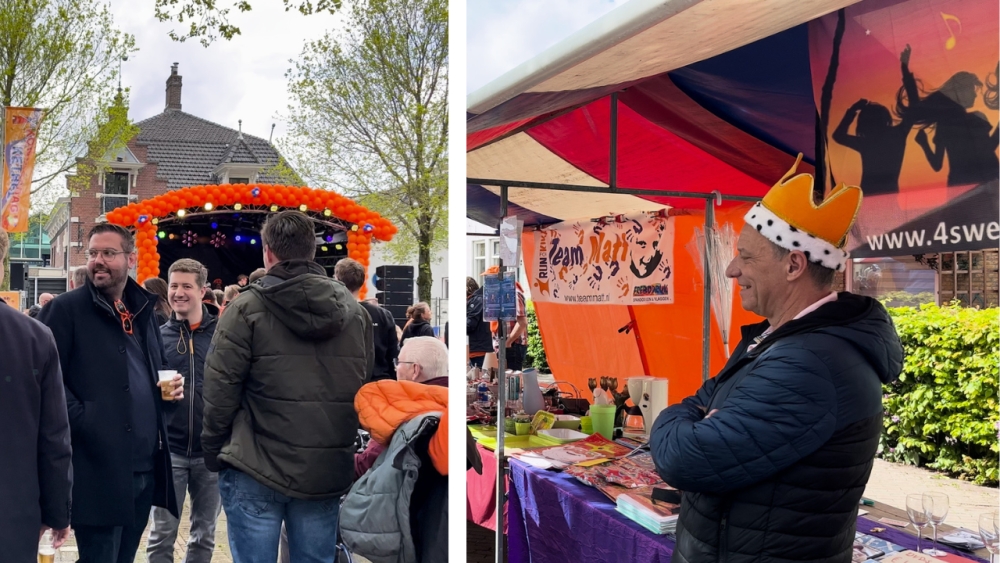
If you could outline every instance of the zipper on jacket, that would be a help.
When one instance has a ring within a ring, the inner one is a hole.
[[[727,527],[727,523],[729,511],[727,506],[720,520],[719,534],[720,532],[719,540],[719,544],[718,548],[719,552],[718,561],[721,563],[725,563],[728,554]]]
[[[195,354],[193,339],[193,331],[189,333],[189,347],[190,351],[189,358],[189,364],[190,368],[189,375],[190,392],[189,397],[189,438],[187,452],[187,457],[191,458],[193,447],[194,403]]]

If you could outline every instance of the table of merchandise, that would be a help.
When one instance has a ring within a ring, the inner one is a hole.
[[[652,533],[619,513],[611,500],[596,489],[584,485],[571,476],[534,467],[511,458],[507,517],[509,561],[521,563],[577,563],[632,562],[669,563],[676,542],[670,537]],[[916,548],[917,536],[863,517],[858,517],[857,531],[880,538],[912,550]],[[974,555],[942,545],[943,550],[977,561],[986,561]],[[880,532],[872,532],[873,528],[885,528]]]

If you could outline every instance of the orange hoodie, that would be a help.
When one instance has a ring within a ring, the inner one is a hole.
[[[355,407],[362,427],[371,433],[372,439],[385,446],[391,442],[392,435],[399,426],[418,415],[430,412],[442,412],[443,416],[436,431],[429,444],[429,455],[436,470],[442,475],[448,475],[448,429],[447,388],[406,381],[381,380],[364,385],[355,397]]]

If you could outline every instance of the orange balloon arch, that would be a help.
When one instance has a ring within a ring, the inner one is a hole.
[[[349,257],[358,261],[368,270],[372,240],[389,241],[398,230],[389,220],[345,197],[333,192],[313,188],[263,184],[226,184],[222,185],[197,186],[173,190],[155,197],[112,210],[105,215],[109,223],[135,229],[138,255],[137,279],[140,283],[160,274],[157,229],[159,219],[176,217],[182,220],[188,213],[209,212],[224,210],[249,210],[277,212],[282,209],[296,209],[300,211],[317,213],[327,218],[334,218],[352,224],[347,233],[347,249]],[[365,296],[366,286],[362,286],[361,296]]]

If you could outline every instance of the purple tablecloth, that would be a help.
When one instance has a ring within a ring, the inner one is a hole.
[[[669,537],[653,534],[617,512],[614,503],[599,491],[578,482],[574,477],[539,469],[511,458],[508,509],[508,556],[511,563],[592,563],[632,562],[669,563],[675,544]],[[870,534],[873,527],[885,527],[886,531],[874,535],[910,549],[916,549],[916,537],[905,532],[861,517],[858,521],[857,531]],[[985,561],[969,553],[942,546],[944,550],[978,561]]]

